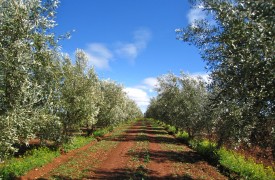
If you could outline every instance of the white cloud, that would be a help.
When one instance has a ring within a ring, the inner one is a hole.
[[[152,77],[148,77],[150,78],[147,78],[143,80],[143,84],[147,86],[151,89],[153,89],[157,87],[158,85],[158,83],[157,78]]]
[[[128,43],[122,44],[124,43],[119,43],[119,47],[116,51],[116,53],[120,56],[124,58],[130,59],[132,60],[136,58],[138,54],[138,48],[135,44],[131,43],[126,44]]]
[[[85,51],[87,54],[89,61],[90,65],[94,65],[96,67],[100,69],[109,69],[110,67],[109,63],[113,57],[113,55],[111,51],[106,47],[103,44],[99,43],[92,43],[90,44],[89,44],[87,49]]]
[[[205,73],[193,73],[188,75],[190,75],[190,76],[194,78],[198,78],[201,77],[206,83],[210,83],[211,81],[209,74]]]
[[[134,62],[135,58],[136,59],[140,52],[146,48],[148,43],[151,38],[151,32],[147,29],[137,29],[133,34],[133,42],[122,43],[122,42],[117,43],[117,47],[115,51],[119,57],[125,58],[131,62]]]
[[[142,49],[147,47],[147,44],[148,42],[151,38],[151,32],[147,29],[143,29],[145,28],[137,30],[134,32],[134,36],[135,44],[136,44],[138,48]]]
[[[127,87],[128,88],[124,88],[124,92],[126,92],[129,98],[135,101],[137,105],[141,108],[142,112],[145,112],[147,107],[148,106],[150,101],[150,97],[148,96],[147,92],[141,89],[137,88]]]
[[[143,112],[145,112],[150,102],[150,98],[156,96],[156,91],[155,93],[153,89],[158,85],[157,79],[153,77],[147,77],[149,78],[145,78],[139,85],[132,87],[128,87],[123,90],[128,94],[129,98],[130,98],[135,101],[142,111]]]
[[[144,90],[136,88],[128,87],[124,89],[124,93],[125,91],[129,97],[130,98],[135,101],[138,105],[148,105],[150,100],[150,99],[148,95]]]
[[[200,6],[198,7],[191,8],[187,15],[188,20],[189,24],[192,24],[193,25],[196,19],[197,20],[201,20],[205,18],[206,16],[207,15],[203,12],[201,7]]]
[[[87,54],[89,60],[89,64],[94,66],[99,69],[110,69],[110,61],[114,59],[118,59],[123,58],[127,60],[133,64],[135,60],[140,53],[141,52],[146,48],[148,43],[151,38],[151,34],[150,30],[143,28],[142,28],[133,32],[133,34],[132,41],[126,42],[119,42],[113,43],[116,45],[112,49],[108,49],[104,44],[100,43],[90,43],[86,49],[84,50]]]

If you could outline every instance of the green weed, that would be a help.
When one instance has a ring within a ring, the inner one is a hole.
[[[77,149],[89,143],[93,140],[95,139],[92,137],[87,137],[79,136],[75,136],[77,137],[73,137],[71,141],[69,143],[63,144],[63,148],[65,152],[71,151],[72,150]]]
[[[176,134],[177,130],[175,126],[168,125],[167,127],[166,127],[169,134]]]
[[[176,135],[176,139],[177,138],[185,143],[189,143],[188,142],[190,139],[189,134],[185,131],[181,131],[183,132],[178,131]]]
[[[217,150],[217,144],[208,140],[200,140],[202,141],[196,140],[190,140],[189,143],[192,147],[194,149],[201,155],[205,158],[215,163],[217,163],[219,157],[218,157],[216,152]]]
[[[147,152],[144,157],[144,163],[149,163],[150,159],[150,156],[148,152]]]
[[[228,150],[224,148],[218,149],[216,143],[212,142],[208,140],[195,140],[190,138],[187,132],[178,132],[176,135],[177,138],[182,139],[192,146],[193,150],[194,149],[200,154],[210,161],[219,164],[227,169],[232,172],[236,173],[242,178],[253,180],[257,180],[261,179],[268,180],[275,180],[275,173],[272,167],[266,167],[262,164],[258,164],[252,159],[247,159],[243,156],[232,151]],[[160,121],[155,121],[160,125],[165,127],[168,132],[175,132],[175,127],[168,125]]]
[[[274,180],[275,178],[275,173],[271,167],[264,168],[263,164],[257,164],[251,159],[247,159],[243,156],[236,153],[232,151],[227,150],[224,148],[218,150],[219,160],[220,164],[230,170],[237,173],[238,174],[246,179],[255,180],[261,179],[270,180]]]
[[[27,152],[26,155],[18,159],[19,158],[12,158],[6,162],[5,163],[0,169],[0,179],[15,179],[15,178],[23,175],[27,172],[34,168],[39,167],[45,164],[50,162],[56,157],[60,155],[59,151],[53,151],[48,148],[44,147],[41,148],[32,150]]]
[[[106,129],[98,129],[100,130],[95,130],[97,131],[93,132],[93,136],[96,137],[103,137],[107,132],[108,134],[108,130]]]

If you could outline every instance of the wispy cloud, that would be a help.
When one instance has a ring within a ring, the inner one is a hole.
[[[146,48],[148,43],[151,38],[151,32],[150,30],[145,28],[141,28],[133,32],[133,36],[131,41],[127,42],[115,42],[113,48],[108,48],[102,43],[90,43],[86,49],[84,50],[87,54],[89,61],[90,65],[92,65],[99,69],[110,69],[110,61],[114,59],[125,59],[132,63],[134,63],[139,54]]]
[[[202,11],[203,6],[197,6],[199,7],[194,7],[190,9],[187,15],[188,20],[189,24],[194,24],[195,20],[201,20],[205,18],[206,16],[205,12]]]
[[[137,55],[138,55],[138,51],[139,51],[137,46],[133,43],[118,43],[118,48],[116,50],[117,55],[123,58],[130,59],[128,60],[132,60],[136,59]]]
[[[85,51],[87,54],[89,61],[90,65],[92,65],[96,67],[96,68],[103,69],[109,69],[110,67],[109,63],[113,57],[113,53],[103,44],[99,43],[92,43],[88,45],[88,47]]]
[[[134,32],[134,37],[135,43],[139,49],[140,47],[141,49],[146,48],[148,42],[151,38],[151,31],[149,29],[143,28],[141,29],[139,29]]]
[[[139,54],[143,50],[146,48],[148,43],[151,38],[151,34],[150,30],[143,28],[144,29],[139,29],[133,32],[133,38],[132,42],[121,42],[117,43],[117,47],[115,51],[118,56],[126,59],[133,63]]]

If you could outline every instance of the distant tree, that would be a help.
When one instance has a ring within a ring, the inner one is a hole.
[[[158,93],[158,97],[157,98],[159,106],[163,106],[161,108],[160,114],[158,116],[162,118],[160,119],[165,119],[167,124],[174,125],[178,125],[177,119],[178,107],[178,99],[180,92],[178,80],[178,77],[171,73],[160,76],[157,80],[159,85],[156,89]]]
[[[194,0],[192,2],[195,7],[199,7],[208,14],[207,18],[198,21],[184,29],[178,29],[178,39],[191,43],[198,47],[201,51],[202,57],[206,60],[208,67],[212,72],[211,76],[213,81],[211,86],[213,95],[211,99],[213,110],[217,123],[219,138],[219,144],[228,141],[239,143],[256,144],[263,147],[274,146],[274,133],[275,101],[275,66],[274,51],[275,47],[274,30],[275,10],[274,1],[224,0],[219,1],[207,0]]]
[[[79,129],[81,126],[90,127],[97,122],[96,116],[97,117],[99,110],[99,104],[102,100],[102,96],[100,90],[100,83],[98,78],[93,69],[88,69],[88,59],[86,54],[81,50],[77,50],[75,54],[76,59],[76,63],[74,66],[71,62],[71,59],[65,56],[64,63],[62,67],[63,71],[63,79],[61,83],[61,118],[63,125],[63,133],[65,138],[70,136],[70,131]]]
[[[100,110],[98,116],[97,115],[98,119],[97,125],[104,126],[109,126],[109,125],[113,126],[131,119],[141,117],[143,116],[142,113],[136,104],[131,100],[129,98],[123,90],[123,86],[109,80],[102,80],[101,83],[101,90],[103,94],[103,101],[100,106]]]
[[[198,135],[201,132],[206,129],[205,125],[209,124],[210,119],[204,118],[205,114],[205,108],[207,101],[208,95],[206,87],[206,83],[200,77],[198,78],[192,77],[181,72],[181,76],[176,76],[173,74],[167,74],[162,76],[158,78],[159,86],[156,90],[157,90],[158,94],[156,98],[151,99],[151,101],[146,112],[146,117],[156,118],[166,123],[188,131],[189,135],[192,136]]]
[[[180,89],[180,93],[178,97],[178,101],[177,105],[180,107],[178,112],[177,115],[178,122],[180,122],[180,127],[182,127],[188,132],[191,137],[196,136],[194,135],[199,134],[206,128],[205,124],[206,126],[212,120],[204,118],[205,114],[205,110],[208,96],[208,93],[206,87],[206,82],[200,77],[191,77],[183,73],[182,73],[180,77],[179,78]]]

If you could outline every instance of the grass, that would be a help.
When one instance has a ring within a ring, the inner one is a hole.
[[[104,129],[99,129],[93,132],[93,136],[96,137],[102,137],[109,132],[112,132],[113,131],[113,127],[111,125],[110,127],[102,128]]]
[[[273,167],[264,167],[263,164],[259,164],[255,163],[253,159],[247,159],[243,156],[232,151],[222,148],[217,151],[217,152],[219,159],[220,164],[230,170],[238,174],[246,179],[256,180],[261,179],[270,180],[274,180],[275,178],[275,173],[272,168]]]
[[[175,134],[176,138],[177,138],[185,143],[189,143],[188,142],[190,139],[189,134],[185,131],[181,131],[183,132],[179,131]]]
[[[63,144],[63,148],[65,152],[68,152],[72,150],[77,149],[83,146],[84,146],[89,143],[93,140],[95,139],[92,137],[87,137],[79,136],[75,136],[77,137],[73,137],[73,138],[69,143]]]
[[[26,152],[22,157],[18,158],[11,158],[4,163],[0,165],[0,180],[3,179],[14,179],[21,176],[25,174],[29,171],[35,168],[40,167],[52,161],[55,157],[60,156],[60,149],[52,150],[46,147],[39,147],[41,148],[31,150]],[[113,131],[113,126],[112,128],[111,126],[106,128],[95,131],[93,134],[94,137],[87,137],[79,136],[73,137],[71,141],[68,143],[63,144],[62,147],[65,152],[68,152],[72,150],[77,149],[91,142],[94,138],[98,136],[102,136],[111,131]],[[121,133],[120,131],[116,133]]]
[[[45,164],[50,162],[56,157],[60,155],[59,151],[53,151],[48,148],[44,147],[40,148],[29,151],[22,157],[18,159],[19,158],[12,158],[7,161],[0,169],[0,179],[15,179],[15,178],[23,175],[30,170],[34,168],[39,167]]]
[[[169,126],[165,127],[167,130],[169,134],[176,134],[177,130],[175,126],[167,125]]]
[[[118,142],[112,142],[103,140],[85,150],[81,151],[76,154],[75,154],[74,158],[70,159],[69,161],[65,162],[60,166],[56,168],[49,173],[48,174],[51,178],[58,177],[63,177],[63,179],[81,179],[87,176],[88,176],[89,172],[92,169],[106,157],[100,158],[92,158],[94,153],[95,154],[99,153],[100,154],[104,154],[115,147],[116,146]]]
[[[267,180],[271,180],[275,179],[275,174],[272,168],[273,167],[266,167],[265,168],[263,164],[258,164],[252,159],[246,159],[244,156],[237,153],[231,150],[226,150],[228,149],[222,148],[218,149],[216,143],[205,140],[198,141],[194,140],[190,140],[189,142],[193,149],[194,149],[200,154],[210,161],[219,164],[230,172],[237,174],[241,177],[247,179],[254,180],[263,179]]]
[[[241,155],[231,150],[226,150],[228,149],[222,148],[218,149],[216,143],[210,141],[205,139],[203,140],[198,140],[190,139],[188,133],[184,131],[182,132],[178,131],[177,134],[174,126],[167,125],[162,122],[157,121],[157,123],[165,127],[167,131],[173,133],[178,139],[183,141],[188,144],[200,154],[209,161],[220,165],[226,169],[233,174],[239,175],[241,179],[257,180],[261,179],[270,180],[275,180],[275,173],[272,167],[266,167],[262,164],[258,164],[252,159],[248,159]]]
[[[0,179],[14,179],[25,174],[29,171],[35,168],[40,167],[50,162],[56,157],[60,155],[60,153],[59,149],[55,150],[52,150],[46,147],[39,147],[41,148],[31,150],[26,152],[23,156],[19,158],[15,158],[15,157],[8,160],[1,166],[0,167]],[[65,152],[69,152],[70,151],[81,147],[87,144],[93,140],[93,138],[91,137],[86,137],[79,136],[75,137],[68,143],[63,144],[63,148]]]
[[[149,163],[150,161],[150,156],[148,150],[147,150],[145,155],[144,156],[144,163]]]
[[[127,165],[127,166],[130,170],[129,179],[146,179],[148,171],[147,166],[149,162],[150,164],[149,142],[149,138],[145,133],[141,132],[137,134],[136,139],[135,145],[130,149],[129,148],[128,152],[131,158],[131,160]],[[147,126],[146,121],[142,121],[142,122],[140,130],[144,130],[148,129],[145,127]]]
[[[206,159],[210,161],[215,164],[217,164],[219,159],[218,155],[217,154],[217,144],[208,140],[189,140],[189,143],[192,147],[194,149],[201,155]]]
[[[89,176],[89,172],[101,162],[107,158],[108,157],[104,156],[100,158],[92,158],[90,157],[95,157],[95,154],[105,154],[109,151],[117,146],[118,142],[114,141],[109,141],[104,139],[99,142],[92,146],[91,146],[87,149],[77,153],[74,157],[74,158],[64,163],[60,166],[56,168],[49,173],[48,174],[52,179],[56,179],[56,177],[63,177],[60,179],[82,179],[85,177]],[[99,137],[104,135],[110,131],[114,132],[107,138],[113,138],[116,136],[120,136],[127,128],[128,130],[129,123],[127,124],[121,124],[113,130],[113,128],[108,128],[100,129],[96,131],[93,133],[93,137]]]

